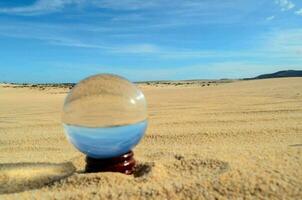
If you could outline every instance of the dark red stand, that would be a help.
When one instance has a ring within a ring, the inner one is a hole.
[[[134,170],[135,164],[136,163],[133,157],[133,152],[131,151],[122,155],[117,157],[104,159],[97,159],[86,156],[86,166],[85,170],[87,173],[96,172],[118,172],[126,174],[132,174]]]

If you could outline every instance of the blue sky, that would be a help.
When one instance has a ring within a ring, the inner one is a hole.
[[[75,82],[87,76],[98,73],[114,73],[124,76],[133,81],[152,80],[235,78],[250,77],[263,73],[267,73],[285,69],[302,69],[302,1],[298,0],[154,0],[12,0],[0,0],[0,81],[17,82]]]

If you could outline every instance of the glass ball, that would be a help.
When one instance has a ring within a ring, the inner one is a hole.
[[[136,146],[143,136],[147,127],[147,109],[145,97],[141,91],[133,84],[129,81],[117,75],[105,74],[99,74],[87,78],[79,82],[69,93],[66,98],[64,103],[62,120],[67,138],[78,150],[90,157],[95,158],[107,158],[119,156],[129,151]]]

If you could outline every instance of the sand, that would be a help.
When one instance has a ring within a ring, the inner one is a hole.
[[[117,173],[83,173],[85,156],[78,152],[66,140],[61,122],[61,112],[67,89],[61,88],[48,88],[44,89],[18,88],[2,84],[0,88],[0,199],[168,199],[302,199],[302,78],[283,78],[262,80],[240,81],[203,87],[197,84],[186,85],[186,87],[149,85],[145,84],[140,85],[148,101],[149,126],[146,135],[134,151],[138,164],[136,172],[130,176]]]

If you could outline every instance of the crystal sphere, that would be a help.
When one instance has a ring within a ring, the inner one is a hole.
[[[128,152],[140,141],[144,134],[147,127],[147,116],[146,101],[142,92],[133,84],[129,81],[117,75],[105,74],[99,74],[87,78],[81,81],[70,91],[65,100],[63,109],[62,120],[67,138],[78,150],[90,157],[95,158],[108,158],[118,156]]]

